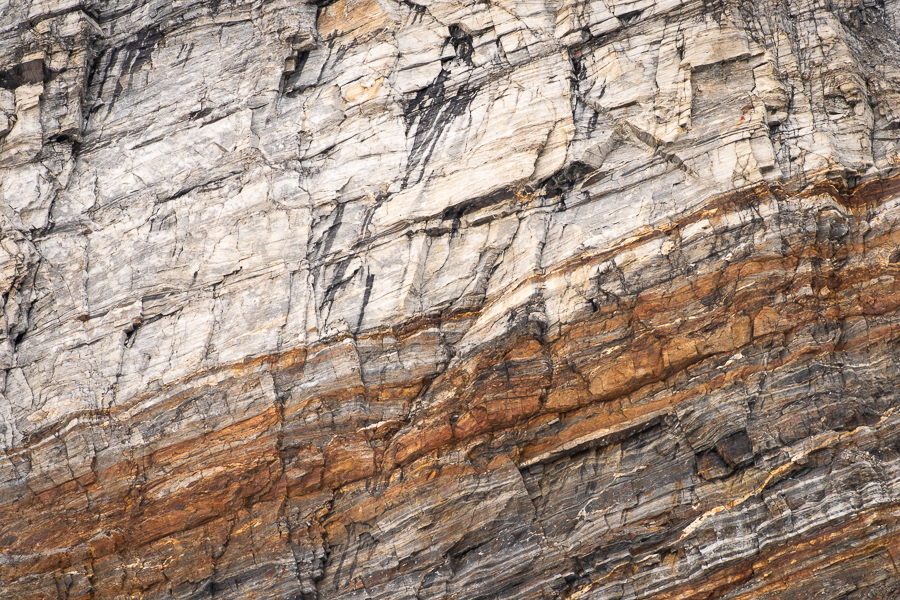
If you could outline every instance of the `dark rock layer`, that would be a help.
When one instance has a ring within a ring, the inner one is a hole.
[[[896,2],[450,2],[113,2],[13,0],[0,19],[0,193],[0,285],[3,313],[0,362],[0,598],[611,598],[892,598],[900,596],[900,175],[900,5]]]

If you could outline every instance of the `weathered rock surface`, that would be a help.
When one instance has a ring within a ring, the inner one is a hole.
[[[0,598],[612,598],[896,598],[900,592],[900,0],[336,0],[8,0],[0,19]]]

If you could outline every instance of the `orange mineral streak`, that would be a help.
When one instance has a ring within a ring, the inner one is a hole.
[[[756,373],[775,370],[813,354],[864,347],[897,338],[891,323],[852,324],[894,313],[900,305],[900,265],[886,258],[900,243],[900,230],[879,237],[848,243],[835,250],[815,244],[790,248],[787,254],[738,260],[702,277],[679,277],[628,302],[599,308],[593,315],[564,329],[552,343],[528,335],[466,355],[438,377],[415,375],[403,380],[296,390],[291,401],[269,397],[271,385],[299,381],[312,370],[342,359],[350,344],[428,344],[442,322],[477,318],[478,312],[421,317],[388,330],[326,340],[312,347],[251,359],[199,373],[108,410],[79,413],[31,437],[4,457],[13,465],[66,463],[66,448],[130,431],[129,425],[185,408],[209,395],[251,398],[246,414],[130,442],[127,451],[89,465],[30,475],[0,497],[0,551],[9,559],[0,563],[0,582],[71,567],[139,574],[125,563],[130,552],[145,555],[151,580],[153,555],[177,572],[211,563],[228,537],[248,544],[262,514],[275,514],[286,498],[304,498],[368,481],[384,481],[403,475],[403,485],[351,509],[360,513],[404,501],[403,494],[442,493],[477,471],[538,464],[575,450],[606,445],[660,422],[680,406],[716,388],[739,383]],[[719,571],[698,587],[664,592],[659,598],[706,598],[747,580],[751,568],[773,571],[783,579],[817,567],[816,548],[875,522],[898,523],[900,507],[882,513],[866,514],[791,546],[768,549],[752,567],[745,563]],[[840,323],[861,334],[814,346],[794,347],[776,361],[731,369],[677,394],[664,394],[670,381],[775,340],[788,342],[814,323]],[[826,194],[856,212],[900,194],[900,177],[845,190],[828,181],[803,192],[811,197]],[[479,443],[508,434],[517,441],[503,463],[435,468],[428,457],[472,451]],[[766,185],[712,200],[703,210],[685,216],[667,228],[669,232],[785,193]],[[622,246],[570,260],[538,278],[599,264],[620,252],[666,234],[656,228],[639,233]],[[796,269],[807,259],[836,259],[836,251],[848,260],[840,272]],[[352,411],[355,404],[377,407],[385,416],[374,424]],[[339,515],[323,525],[334,542],[347,533]],[[370,19],[378,5],[373,1],[353,4]],[[427,406],[405,419],[413,402],[428,396]],[[328,7],[324,14],[348,10],[341,1]],[[883,549],[861,547],[846,550],[861,555]],[[36,461],[41,453],[60,454],[60,459]],[[322,417],[344,410],[344,420]],[[191,551],[175,551],[186,543]],[[893,540],[892,558],[900,541]]]
[[[320,10],[317,22],[317,28],[323,39],[329,39],[337,37],[344,37],[349,34],[350,39],[359,40],[395,23],[382,9],[377,0],[339,0]]]

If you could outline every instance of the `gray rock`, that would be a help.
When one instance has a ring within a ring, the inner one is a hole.
[[[330,2],[239,0],[11,0],[0,11],[0,447],[0,598],[305,598],[894,598],[900,517],[896,324],[900,295],[900,2],[629,0],[341,0]]]

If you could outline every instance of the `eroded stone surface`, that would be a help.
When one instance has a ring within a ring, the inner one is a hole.
[[[0,13],[0,444],[0,598],[892,598],[899,594],[900,512],[897,313],[900,297],[900,2],[820,2],[341,0],[336,2],[12,0]]]

